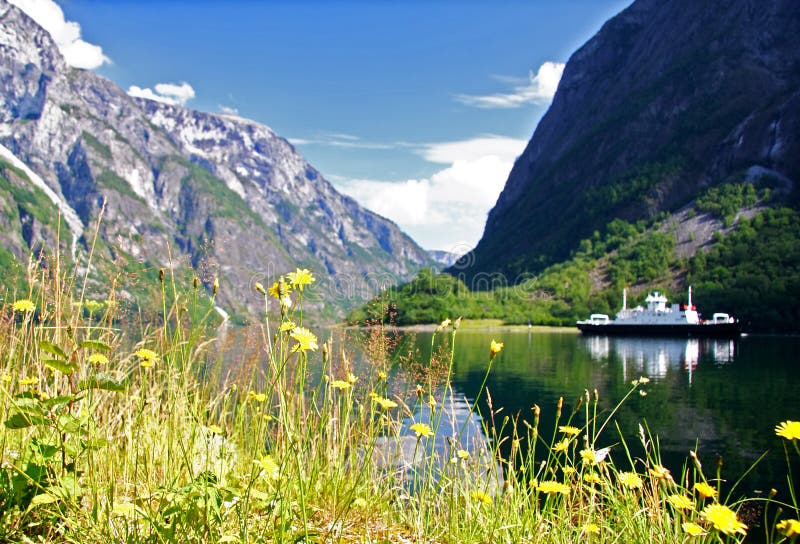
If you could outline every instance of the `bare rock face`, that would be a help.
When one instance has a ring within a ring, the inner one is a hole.
[[[524,153],[518,158],[503,191],[489,216],[484,234],[474,253],[455,268],[468,276],[499,271],[512,278],[524,272],[534,272],[569,255],[579,242],[616,217],[634,221],[678,209],[710,186],[729,181],[743,181],[754,168],[790,184],[800,180],[800,9],[793,0],[638,0],[610,21],[569,59],[552,105],[537,127]]]
[[[130,97],[115,84],[89,71],[68,68],[48,33],[19,10],[0,0],[0,159],[9,198],[28,195],[57,218],[49,226],[55,228],[59,211],[66,223],[62,239],[72,242],[73,258],[82,263],[98,229],[93,265],[114,262],[117,269],[140,271],[178,265],[193,268],[208,287],[216,276],[224,286],[216,302],[226,311],[253,315],[264,309],[252,289],[254,281],[266,281],[297,266],[312,268],[320,283],[314,303],[331,315],[370,296],[379,286],[409,278],[420,268],[432,264],[428,255],[390,221],[360,207],[354,200],[342,195],[286,141],[267,127],[245,119],[195,111],[187,108]],[[25,259],[33,246],[24,242],[22,216],[31,215],[23,205],[20,213],[7,212],[0,224],[0,237],[9,241],[6,248],[19,259]]]

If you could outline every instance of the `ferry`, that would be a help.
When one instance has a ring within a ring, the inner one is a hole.
[[[623,290],[623,306],[614,319],[605,314],[593,314],[587,319],[576,322],[578,328],[582,333],[612,335],[663,336],[704,337],[735,337],[741,335],[741,323],[727,313],[717,312],[708,320],[701,319],[696,307],[692,303],[692,292],[689,286],[688,303],[684,305],[673,304],[668,307],[666,297],[658,291],[651,292],[645,300],[647,307],[638,306],[634,308],[627,309],[627,290]]]

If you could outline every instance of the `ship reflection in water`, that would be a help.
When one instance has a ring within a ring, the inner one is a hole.
[[[585,336],[582,340],[593,360],[618,359],[622,365],[624,380],[633,379],[640,376],[646,376],[651,379],[658,380],[665,377],[670,369],[681,369],[687,373],[689,384],[692,384],[693,373],[702,357],[710,359],[715,365],[726,365],[733,362],[736,348],[735,339],[664,338]]]

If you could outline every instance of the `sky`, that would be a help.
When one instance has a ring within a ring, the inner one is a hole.
[[[608,20],[632,0],[413,0],[270,1],[152,0],[12,0],[50,32],[70,65],[96,71],[133,95],[182,104],[198,110],[236,115],[263,123],[294,144],[303,156],[342,192],[395,222],[424,248],[464,253],[473,248],[482,235],[487,213],[495,203],[516,157],[522,152],[555,93],[565,61]]]

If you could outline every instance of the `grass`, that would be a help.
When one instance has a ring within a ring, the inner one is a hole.
[[[120,330],[113,288],[103,301],[80,297],[81,280],[70,279],[57,262],[43,270],[29,268],[28,292],[0,308],[0,472],[0,542],[547,542],[741,542],[756,526],[746,528],[735,513],[749,502],[731,495],[720,497],[721,474],[706,474],[697,461],[673,476],[660,463],[657,439],[642,428],[638,438],[647,454],[635,459],[615,425],[615,416],[647,383],[646,377],[633,381],[625,398],[609,412],[600,411],[597,393],[589,389],[570,407],[559,400],[553,436],[539,436],[537,406],[533,425],[518,425],[498,410],[474,419],[479,402],[456,399],[450,384],[459,323],[442,322],[432,339],[432,360],[418,363],[417,386],[399,384],[391,334],[378,326],[370,329],[356,351],[350,340],[321,342],[303,323],[303,296],[314,286],[311,274],[298,268],[267,289],[257,283],[254,289],[264,296],[265,316],[258,335],[233,351],[225,349],[225,334],[209,327],[211,312],[197,281],[181,290],[166,270],[159,273],[161,319]],[[776,531],[777,507],[790,517],[798,518],[797,500],[786,504],[764,503],[766,541],[781,542],[793,527],[786,522]],[[787,456],[798,454],[799,429],[791,422],[783,434]],[[489,441],[472,442],[463,439],[479,420]],[[486,346],[488,378],[502,342]],[[614,442],[613,451],[600,446]]]

